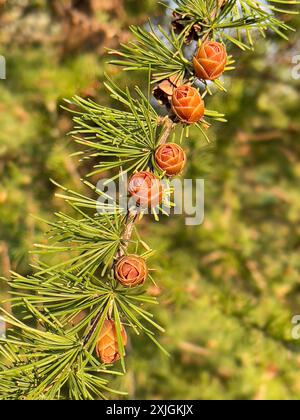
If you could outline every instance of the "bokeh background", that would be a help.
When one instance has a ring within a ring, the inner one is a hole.
[[[209,101],[209,107],[226,113],[228,124],[215,124],[210,130],[211,144],[207,145],[193,130],[186,146],[188,153],[187,178],[205,178],[205,221],[200,227],[185,226],[184,217],[177,216],[157,223],[148,221],[140,225],[143,238],[158,251],[152,262],[159,287],[149,287],[149,293],[158,297],[162,304],[154,310],[156,316],[167,332],[159,338],[172,355],[168,359],[142,337],[132,337],[129,348],[128,373],[114,385],[123,390],[129,390],[129,398],[151,399],[298,399],[300,395],[300,341],[292,338],[292,317],[300,313],[300,161],[299,82],[293,58],[300,54],[299,36],[297,30],[287,43],[271,33],[266,40],[258,37],[254,51],[242,52],[233,47],[231,52],[236,60],[236,70],[225,77],[228,94],[220,93]],[[66,134],[72,127],[71,117],[60,108],[63,98],[78,94],[108,105],[109,100],[101,82],[105,71],[121,84],[146,86],[146,74],[122,74],[121,70],[108,65],[105,49],[129,40],[128,24],[142,24],[150,17],[163,21],[163,10],[156,0],[10,0],[0,0],[0,54],[7,59],[7,80],[0,80],[0,276],[9,276],[9,269],[28,275],[36,255],[28,253],[36,242],[45,242],[45,224],[33,216],[52,220],[53,212],[64,209],[64,202],[55,198],[55,187],[49,182],[51,178],[78,191],[85,191],[79,179],[87,173],[92,162],[84,164],[69,155],[79,149]],[[293,16],[293,26],[299,29],[300,19]],[[2,283],[1,297],[8,294]]]

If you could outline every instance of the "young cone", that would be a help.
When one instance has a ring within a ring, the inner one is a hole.
[[[190,124],[195,123],[200,121],[204,114],[205,109],[203,100],[198,90],[190,85],[183,85],[174,90],[172,98],[172,110],[176,115],[183,123]]]
[[[226,50],[224,45],[220,43],[212,41],[204,41],[200,46],[196,54],[193,58],[193,64],[196,76],[200,79],[207,80],[214,80],[220,77],[224,71],[227,61],[227,55]]]
[[[113,320],[105,320],[103,326],[96,344],[96,351],[97,355],[102,362],[106,364],[113,363],[120,359],[120,355],[118,349],[118,343],[116,329],[115,324]],[[125,347],[127,343],[127,338],[126,331],[122,325],[121,333],[122,341]]]
[[[158,147],[155,154],[155,158],[157,166],[166,173],[168,177],[179,175],[182,171],[185,165],[186,161],[186,155],[183,149],[178,145],[174,143],[168,143],[162,145]]]
[[[119,259],[116,264],[115,269],[115,278],[125,287],[135,287],[143,284],[147,278],[148,272],[146,263],[144,259],[136,255],[127,255],[129,256],[124,256]]]
[[[131,196],[135,201],[135,204],[142,207],[155,207],[161,203],[162,199],[163,189],[160,180],[151,172],[146,171],[142,171],[137,173],[132,176],[129,182],[128,191]]]

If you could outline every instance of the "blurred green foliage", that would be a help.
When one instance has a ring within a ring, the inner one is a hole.
[[[158,251],[151,264],[157,268],[155,277],[159,287],[149,287],[149,294],[159,295],[160,304],[155,315],[168,331],[159,338],[171,354],[169,359],[158,352],[146,339],[134,337],[129,347],[129,371],[117,386],[130,390],[130,398],[187,399],[298,399],[300,395],[300,341],[293,340],[291,334],[293,316],[300,313],[299,261],[300,235],[299,223],[300,213],[299,180],[300,176],[299,115],[299,81],[292,78],[292,57],[300,53],[300,44],[295,33],[287,43],[274,37],[256,43],[256,52],[242,53],[234,49],[232,53],[236,61],[236,70],[226,77],[227,94],[220,93],[207,101],[210,107],[226,113],[228,123],[216,125],[209,130],[213,141],[209,146],[193,131],[188,144],[188,166],[186,178],[205,178],[205,221],[200,227],[185,226],[184,217],[176,216],[158,223],[142,222],[140,228],[143,238]],[[59,108],[63,97],[85,92],[100,101],[107,101],[101,86],[95,88],[95,80],[101,80],[104,68],[104,58],[101,54],[79,50],[65,57],[60,56],[57,44],[49,46],[42,42],[25,45],[4,45],[1,52],[8,59],[7,81],[0,81],[0,243],[8,246],[11,268],[28,274],[28,252],[34,243],[42,240],[43,224],[31,216],[51,218],[52,212],[63,207],[64,203],[54,198],[55,189],[48,178],[80,190],[80,178],[88,169],[69,156],[76,148],[65,134],[71,128],[69,119]],[[153,14],[155,1],[145,1],[140,9],[134,1],[126,0],[121,26],[125,27],[143,12]],[[53,17],[45,2],[35,2],[46,14]],[[300,28],[299,18],[293,18],[293,25]],[[137,84],[129,73],[127,83]],[[2,257],[0,271],[5,271]],[[141,75],[139,83],[147,78]]]

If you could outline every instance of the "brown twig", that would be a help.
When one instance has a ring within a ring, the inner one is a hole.
[[[159,141],[159,144],[165,144],[167,141],[173,129],[175,124],[174,123],[169,117],[159,118],[159,125],[163,125],[165,129]]]
[[[127,247],[132,235],[133,228],[137,218],[137,212],[132,212],[128,211],[126,218],[127,218],[126,226],[122,237],[123,247],[121,244],[121,248],[122,247],[124,251]]]
[[[248,133],[244,131],[238,131],[236,138],[239,142],[243,143],[252,142],[270,141],[278,139],[280,139],[285,136],[283,135],[290,134],[299,133],[300,131],[300,126],[298,125],[290,125],[285,129],[281,130],[277,129],[266,131],[261,131],[253,133]]]
[[[84,338],[83,336],[83,346],[85,346],[91,337],[94,332],[101,317],[102,313],[102,309],[101,309],[96,316],[92,321],[92,323],[90,328],[88,332]]]

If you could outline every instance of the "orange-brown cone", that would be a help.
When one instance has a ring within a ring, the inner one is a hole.
[[[227,55],[225,47],[223,44],[213,41],[204,41],[200,46],[196,54],[193,58],[193,64],[195,72],[197,77],[204,80],[214,80],[220,77],[224,71],[227,61]]]
[[[105,320],[97,341],[96,346],[96,351],[97,355],[103,363],[108,364],[113,363],[120,359],[120,355],[118,349],[118,345],[116,329],[115,324],[113,320]],[[122,325],[121,333],[122,341],[125,347],[127,343],[127,336],[124,328]]]
[[[155,158],[157,166],[164,171],[165,171],[167,176],[175,176],[181,173],[185,165],[186,161],[186,156],[184,150],[178,145],[174,143],[168,143],[162,145],[158,147],[155,154]]]
[[[204,104],[203,100],[198,90],[189,85],[183,85],[174,90],[172,98],[172,109],[173,111],[181,121],[187,124],[191,124],[200,121],[203,116],[205,111]]]
[[[116,264],[115,269],[115,278],[125,287],[135,287],[143,284],[147,278],[148,272],[146,263],[144,259],[136,255],[127,255],[129,256],[124,256],[119,259]]]
[[[146,171],[142,171],[134,174],[131,178],[129,182],[128,189],[129,194],[135,199],[136,204],[145,207],[155,207],[162,202],[163,188],[159,179],[151,172]]]

